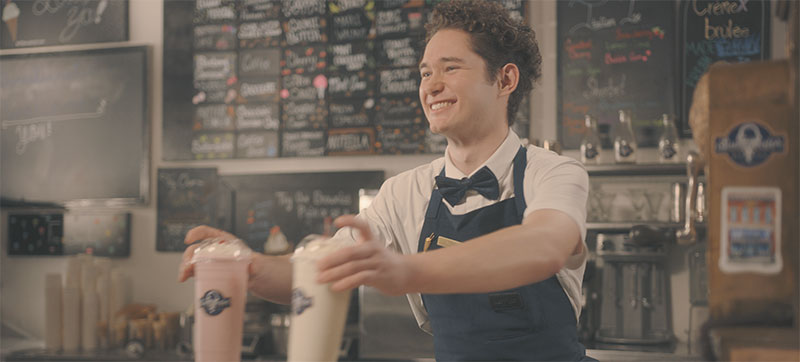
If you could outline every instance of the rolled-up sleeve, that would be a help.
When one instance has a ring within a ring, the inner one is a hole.
[[[533,159],[526,170],[525,195],[527,206],[524,216],[526,217],[534,211],[544,209],[552,209],[564,212],[574,220],[580,231],[581,240],[585,240],[586,234],[586,204],[588,195],[589,183],[588,175],[582,164],[568,157],[558,156],[539,161]]]

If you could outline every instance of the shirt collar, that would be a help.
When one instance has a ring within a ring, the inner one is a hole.
[[[485,166],[489,168],[499,180],[510,170],[513,164],[513,160],[521,145],[519,137],[510,128],[507,136],[503,142],[493,154],[480,166],[476,169],[473,173]],[[445,176],[457,179],[472,176],[463,174],[458,168],[453,165],[449,155],[449,146],[445,151]]]

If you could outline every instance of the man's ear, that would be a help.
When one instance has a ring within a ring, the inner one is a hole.
[[[501,68],[499,74],[499,80],[498,84],[500,92],[500,96],[510,95],[516,88],[518,84],[519,80],[519,70],[517,66],[512,63],[508,63]]]

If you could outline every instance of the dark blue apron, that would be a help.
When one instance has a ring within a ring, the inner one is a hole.
[[[585,356],[585,348],[578,340],[575,314],[568,298],[556,277],[552,276],[544,281],[500,292],[471,294],[422,294],[422,300],[430,318],[434,339],[435,356],[437,360],[481,360],[492,361],[503,360],[572,361],[593,360]],[[526,150],[521,147],[514,159],[513,170],[515,197],[475,210],[463,215],[453,215],[443,203],[438,189],[433,190],[420,236],[418,252],[441,248],[438,242],[440,237],[464,242],[502,228],[521,223],[526,205],[523,193],[523,181],[526,164]],[[427,237],[431,239],[426,250],[425,246]]]

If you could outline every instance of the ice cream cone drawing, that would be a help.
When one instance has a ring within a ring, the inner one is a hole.
[[[20,14],[20,10],[16,4],[12,2],[8,2],[3,9],[2,21],[4,22],[9,32],[12,44],[16,42],[17,36],[17,26],[18,18]]]

